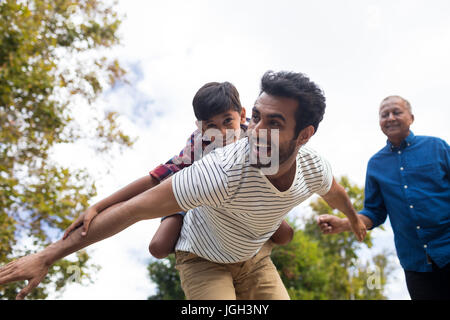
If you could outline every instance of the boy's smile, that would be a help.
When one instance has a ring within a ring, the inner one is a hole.
[[[222,113],[216,115],[206,120],[196,122],[198,127],[202,132],[203,140],[214,142],[219,147],[232,143],[239,139],[240,136],[241,124],[244,124],[246,120],[245,115],[245,110],[243,107],[241,113],[234,110],[229,110]]]

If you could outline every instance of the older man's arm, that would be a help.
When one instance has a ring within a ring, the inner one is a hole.
[[[0,269],[0,285],[15,281],[28,280],[28,285],[18,294],[17,299],[22,299],[43,280],[48,271],[48,269],[53,263],[62,258],[85,247],[109,237],[125,229],[135,223],[141,220],[150,219],[164,216],[181,211],[173,193],[172,186],[172,179],[170,178],[159,185],[127,201],[122,204],[103,211],[92,220],[89,233],[85,236],[81,236],[82,228],[75,229],[65,240],[60,240],[48,246],[41,252],[21,258],[10,263]]]

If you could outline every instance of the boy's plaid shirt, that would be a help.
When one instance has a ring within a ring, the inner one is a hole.
[[[186,167],[190,166],[191,164],[203,155],[203,152],[207,146],[212,142],[208,141],[204,141],[203,136],[201,130],[197,129],[198,130],[194,131],[188,140],[183,150],[177,155],[173,157],[168,161],[164,164],[158,166],[149,172],[152,177],[161,182],[163,180]],[[247,120],[245,124],[241,124],[241,138],[245,135],[248,128],[248,123],[249,119],[245,119]],[[196,148],[200,148],[201,146],[201,150],[196,150]]]

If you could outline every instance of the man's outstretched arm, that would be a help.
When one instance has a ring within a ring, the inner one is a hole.
[[[29,281],[28,285],[18,294],[17,298],[22,299],[43,280],[48,271],[48,268],[56,261],[91,244],[102,240],[120,232],[138,221],[160,217],[172,214],[183,210],[179,207],[172,190],[172,179],[170,178],[159,185],[129,200],[118,206],[111,208],[111,212],[103,211],[92,220],[89,233],[85,236],[81,236],[82,228],[75,229],[65,240],[60,240],[48,246],[42,251],[35,254],[23,257],[8,264],[0,269],[0,285],[16,281],[25,280]]]
[[[340,218],[333,215],[325,214],[318,217],[317,222],[321,230],[325,234],[336,234],[347,231],[351,231],[351,227],[348,218]],[[365,225],[368,230],[373,227],[373,223],[371,219],[364,215],[358,214],[359,217]]]
[[[355,233],[358,241],[363,241],[366,235],[366,226],[364,222],[355,210],[344,188],[333,178],[331,187],[327,194],[323,195],[323,199],[333,208],[337,209],[344,213],[347,217],[348,221],[348,228]]]

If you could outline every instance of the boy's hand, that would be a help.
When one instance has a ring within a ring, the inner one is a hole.
[[[78,227],[82,226],[83,229],[81,234],[84,236],[87,234],[89,226],[92,220],[98,213],[96,209],[92,207],[89,207],[86,211],[81,214],[72,224],[68,227],[63,236],[63,240],[67,238],[71,232],[78,228]]]
[[[359,242],[362,242],[364,239],[366,235],[367,230],[366,226],[361,219],[357,216],[356,220],[354,220],[350,221],[350,227]]]

